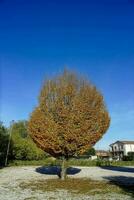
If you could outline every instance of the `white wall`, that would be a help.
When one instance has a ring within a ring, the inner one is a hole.
[[[120,143],[115,143],[113,146],[113,150],[114,152],[119,151],[124,151],[124,146]],[[123,148],[122,149],[122,147],[123,147]]]
[[[134,152],[134,144],[128,144],[117,143],[113,144],[113,151],[111,146],[110,148],[110,151],[116,152],[119,151],[123,151],[125,156],[128,155],[128,152]]]
[[[130,152],[134,152],[134,144],[124,144],[124,155],[127,155],[129,151]]]

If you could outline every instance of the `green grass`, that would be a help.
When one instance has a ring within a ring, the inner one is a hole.
[[[14,160],[9,162],[8,166],[38,166],[45,165],[46,166],[57,165],[57,161],[52,159],[53,158],[47,158],[43,160],[31,160],[33,161],[25,160]]]
[[[30,189],[34,191],[39,190],[43,192],[50,191],[57,192],[55,191],[62,190],[66,190],[74,194],[85,194],[89,195],[102,194],[112,193],[125,194],[129,195],[134,196],[134,193],[133,186],[129,186],[129,188],[124,188],[124,186],[116,185],[112,183],[108,183],[103,181],[95,181],[88,179],[68,179],[64,181],[62,181],[59,179],[40,180],[33,182],[32,181],[28,183],[21,183],[20,186],[23,190],[26,189]]]
[[[134,161],[112,161],[111,165],[116,166],[134,166]]]
[[[68,165],[71,166],[83,166],[87,167],[94,166],[134,166],[134,161],[111,161],[113,162],[105,161],[91,161],[88,159],[71,159],[68,161]],[[34,166],[42,166],[40,165],[49,166],[60,165],[61,161],[59,160],[54,160],[54,159],[50,157],[51,158],[47,158],[43,160],[33,160],[31,161],[15,160],[11,162],[10,162],[8,166],[31,166],[29,165]]]

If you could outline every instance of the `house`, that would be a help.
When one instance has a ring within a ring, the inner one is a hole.
[[[110,147],[110,151],[112,155],[113,158],[118,160],[122,160],[123,156],[127,156],[129,152],[134,152],[134,141],[116,141],[116,142],[111,144]]]
[[[105,160],[109,159],[110,155],[111,154],[107,151],[103,150],[96,150],[96,155],[97,157],[103,159],[107,159]]]

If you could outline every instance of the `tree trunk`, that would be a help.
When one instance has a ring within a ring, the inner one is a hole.
[[[66,165],[66,161],[64,157],[62,160],[61,171],[61,175],[60,173],[61,180],[65,180],[67,175],[66,173],[67,171]]]

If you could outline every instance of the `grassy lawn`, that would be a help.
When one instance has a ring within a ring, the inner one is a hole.
[[[71,166],[86,166],[90,167],[91,166],[134,166],[134,161],[114,161],[110,162],[106,161],[91,161],[88,159],[71,159],[68,161],[68,165]],[[42,166],[40,165],[49,166],[60,165],[60,160],[55,160],[52,158],[47,158],[43,160],[37,160],[39,161],[35,160],[31,161],[15,160],[11,162],[10,162],[8,166],[30,166],[28,165],[35,166]]]
[[[132,197],[134,197],[134,186],[125,186],[114,183],[109,183],[101,181],[95,181],[88,179],[72,179],[68,178],[68,179],[64,181],[58,180],[60,179],[43,180],[39,180],[34,182],[22,183],[21,182],[20,186],[23,190],[26,189],[30,189],[34,191],[38,191],[47,192],[45,191],[52,192],[50,191],[55,192],[61,190],[66,190],[66,191],[71,193],[72,194],[79,194],[90,195],[101,194],[99,195],[105,194],[112,193],[128,195]]]

